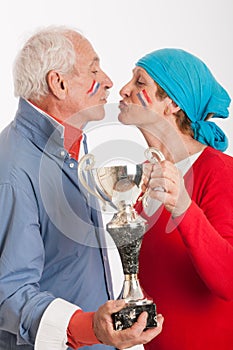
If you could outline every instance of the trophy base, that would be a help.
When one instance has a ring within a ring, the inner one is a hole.
[[[147,324],[145,328],[146,329],[153,328],[157,326],[157,322],[156,305],[152,303],[151,304],[139,305],[128,306],[119,311],[119,312],[112,314],[113,322],[115,331],[116,330],[122,330],[128,328],[130,328],[137,320],[140,314],[145,310],[148,314]]]

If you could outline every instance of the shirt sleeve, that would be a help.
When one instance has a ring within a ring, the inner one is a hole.
[[[10,184],[5,183],[0,185],[0,211],[1,215],[0,236],[0,304],[1,328],[17,336],[17,345],[34,344],[36,333],[42,314],[47,307],[55,298],[51,293],[44,291],[40,291],[40,287],[39,283],[42,273],[44,265],[44,247],[40,232],[40,227],[38,217],[38,210],[35,199],[18,186],[15,188]]]
[[[173,219],[180,233],[184,243],[196,269],[203,280],[213,293],[226,300],[233,300],[233,212],[232,208],[233,200],[233,191],[232,168],[222,165],[221,169],[218,167],[213,171],[206,170],[205,178],[200,182],[196,198],[196,202],[193,202],[184,215]]]
[[[93,326],[93,317],[95,313],[96,312],[83,312],[82,310],[78,310],[73,314],[71,318],[67,329],[68,341],[68,345],[75,349],[76,349],[83,346],[89,346],[95,344],[99,344],[100,342],[96,337],[94,333]]]
[[[67,341],[68,341],[67,334],[67,330],[70,320],[72,316],[79,307],[62,299],[57,298],[48,306],[43,315],[41,319],[36,337],[35,344],[35,350],[64,350],[68,348]]]

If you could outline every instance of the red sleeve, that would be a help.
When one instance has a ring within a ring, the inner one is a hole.
[[[142,199],[141,199],[143,194],[141,194],[137,200],[134,206],[134,208],[138,214],[141,214],[143,210]]]
[[[77,310],[72,316],[69,323],[67,331],[67,335],[68,339],[67,345],[73,348],[74,349],[76,349],[80,347],[89,345],[98,344],[100,343],[98,339],[96,337],[93,330],[93,318],[94,312],[84,312],[81,310]]]
[[[199,177],[202,179],[198,185],[197,203],[193,202],[182,218],[180,217],[173,219],[176,224],[193,262],[198,272],[208,287],[213,293],[226,300],[233,300],[233,180],[233,167],[222,163],[216,168],[208,173],[207,169],[204,177]]]

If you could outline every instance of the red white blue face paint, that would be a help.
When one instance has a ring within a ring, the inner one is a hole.
[[[87,92],[87,93],[89,96],[93,96],[98,90],[100,86],[100,83],[99,83],[94,80],[93,81],[93,82],[90,88]]]
[[[138,93],[137,92],[137,96],[139,100],[143,107],[147,107],[148,105],[152,103],[152,102],[145,89],[144,89]]]

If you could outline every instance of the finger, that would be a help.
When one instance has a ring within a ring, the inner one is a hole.
[[[175,179],[179,178],[179,171],[173,163],[166,161],[164,161],[164,162],[156,164],[153,167],[153,169],[150,175],[152,179],[153,178],[162,177],[171,179]]]
[[[160,314],[158,314],[157,317],[157,328],[161,328],[162,331],[163,321],[164,323],[164,317]]]
[[[177,196],[174,195],[168,192],[163,191],[159,190],[151,190],[151,188],[148,192],[148,193],[150,197],[159,201],[165,205],[167,207],[169,206],[173,208],[176,205],[177,201]]]
[[[175,192],[176,193],[178,192],[176,184],[173,180],[165,178],[151,178],[148,185],[149,188],[155,191],[171,193]]]
[[[144,183],[141,185],[141,189],[144,194],[145,191],[146,193],[147,187]]]
[[[143,170],[143,172],[145,168],[146,169],[151,170],[153,168],[153,164],[150,163],[150,162],[146,162],[142,164]]]
[[[119,343],[118,344],[118,348],[126,348],[130,347],[134,345],[141,344],[143,343],[143,333],[147,323],[147,319],[148,315],[147,312],[143,312],[138,318],[136,322],[129,328],[126,329],[119,332],[115,332],[115,337],[118,338]]]
[[[148,176],[144,174],[143,173],[142,180],[143,180],[143,184],[147,185],[150,179],[150,176]]]
[[[96,318],[98,316],[99,318],[106,319],[106,316],[111,316],[113,312],[114,313],[120,310],[125,307],[125,300],[121,299],[119,300],[110,300],[106,302],[106,303],[99,307],[99,308],[95,314],[96,314]]]
[[[145,176],[149,178],[151,173],[153,169],[153,165],[149,163],[145,163],[144,165],[143,163],[143,173]]]
[[[148,313],[144,311],[145,312],[142,312],[139,316],[137,320],[133,325],[131,328],[132,329],[138,334],[139,334],[144,331],[144,330],[146,326],[148,317]]]
[[[161,333],[163,325],[164,319],[162,315],[160,314],[158,315],[157,316],[157,327],[151,328],[145,331],[144,332],[143,336],[144,336],[143,344],[145,344],[149,342],[159,334]]]
[[[149,328],[146,330],[144,330],[144,333],[147,333],[147,335],[151,334],[154,338],[154,334],[157,334],[161,332],[164,320],[164,317],[160,314],[158,314],[156,318],[157,319],[157,323],[156,327],[150,328]]]
[[[146,314],[148,314],[144,312],[139,316],[141,320],[140,321],[138,317],[138,321],[131,327],[131,331],[132,330],[134,326],[134,331],[140,332],[138,334],[138,341],[140,338],[140,343],[143,344],[145,344],[149,342],[162,331],[162,328],[164,320],[163,316],[161,314],[157,315],[157,327],[155,327],[145,330],[146,323],[147,319]],[[143,321],[143,324],[141,325],[138,324],[141,322]],[[142,325],[142,329],[141,327]]]
[[[108,309],[111,314],[119,311],[123,308],[125,307],[125,301],[124,299],[120,299],[118,300],[111,300],[106,303],[108,305]]]

